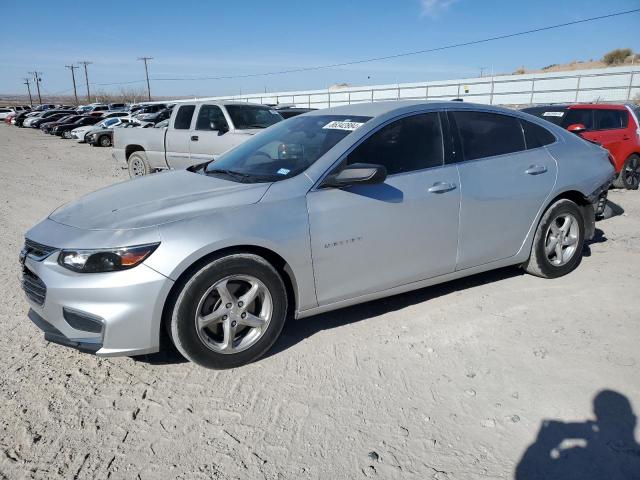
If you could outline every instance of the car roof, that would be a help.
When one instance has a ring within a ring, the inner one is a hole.
[[[569,109],[605,109],[612,110],[610,109],[619,110],[626,110],[626,106],[622,104],[577,104],[573,105],[569,105]]]
[[[501,107],[492,106],[484,104],[479,104],[462,102],[442,101],[406,101],[399,100],[397,101],[387,101],[363,103],[359,103],[328,108],[329,109],[314,110],[304,114],[305,116],[324,115],[345,115],[375,117],[398,111],[402,111],[416,107],[427,107],[435,109],[449,109],[462,110],[467,109],[488,111],[516,113],[517,111]]]

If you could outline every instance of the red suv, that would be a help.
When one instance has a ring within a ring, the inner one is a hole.
[[[613,185],[618,188],[637,189],[640,183],[640,107],[633,105],[607,104],[578,104],[574,105],[560,105],[532,107],[523,109],[523,111],[545,119],[582,136],[586,139],[600,144],[610,152],[617,175]]]

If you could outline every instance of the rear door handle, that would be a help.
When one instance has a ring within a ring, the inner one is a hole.
[[[431,193],[441,194],[452,190],[456,188],[456,185],[452,184],[453,183],[441,182],[436,182],[429,189],[428,187],[428,192]]]
[[[547,168],[545,166],[539,165],[531,165],[525,172],[526,174],[533,175],[538,175],[547,172]]]
[[[199,139],[199,137],[194,135],[192,137],[191,135],[191,140],[194,141],[198,141]]]

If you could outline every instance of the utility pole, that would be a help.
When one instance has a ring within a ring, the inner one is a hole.
[[[88,61],[79,61],[78,63],[84,66],[84,70],[86,83],[87,95],[87,99],[88,103],[91,103],[90,93],[88,77],[87,65],[92,64],[92,62]]]
[[[146,79],[148,90],[148,100],[151,101],[150,87],[148,71],[148,67],[147,62],[152,59],[154,58],[152,57],[140,57],[136,60],[145,62],[144,63],[145,69]]]
[[[32,95],[31,94],[30,87],[30,83],[29,78],[24,78],[24,83],[27,87],[29,96],[29,99],[31,107],[33,107]]]
[[[40,88],[40,83],[42,79],[40,75],[41,75],[42,72],[34,71],[32,72],[28,72],[34,76],[34,81],[36,84],[38,96],[39,103],[40,105],[42,104]]]
[[[79,104],[78,99],[76,85],[74,70],[79,68],[78,66],[72,65],[65,65],[65,67],[70,69],[71,71],[72,76],[73,86],[75,101],[76,106]]]

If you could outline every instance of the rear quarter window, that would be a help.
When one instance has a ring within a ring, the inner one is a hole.
[[[594,129],[599,130],[622,129],[628,126],[629,118],[628,120],[629,115],[627,110],[621,110],[613,109],[609,110],[605,109],[599,109],[594,111]]]
[[[531,149],[538,148],[552,143],[556,140],[554,135],[546,129],[529,121],[521,120],[522,128],[524,133],[526,148]]]

